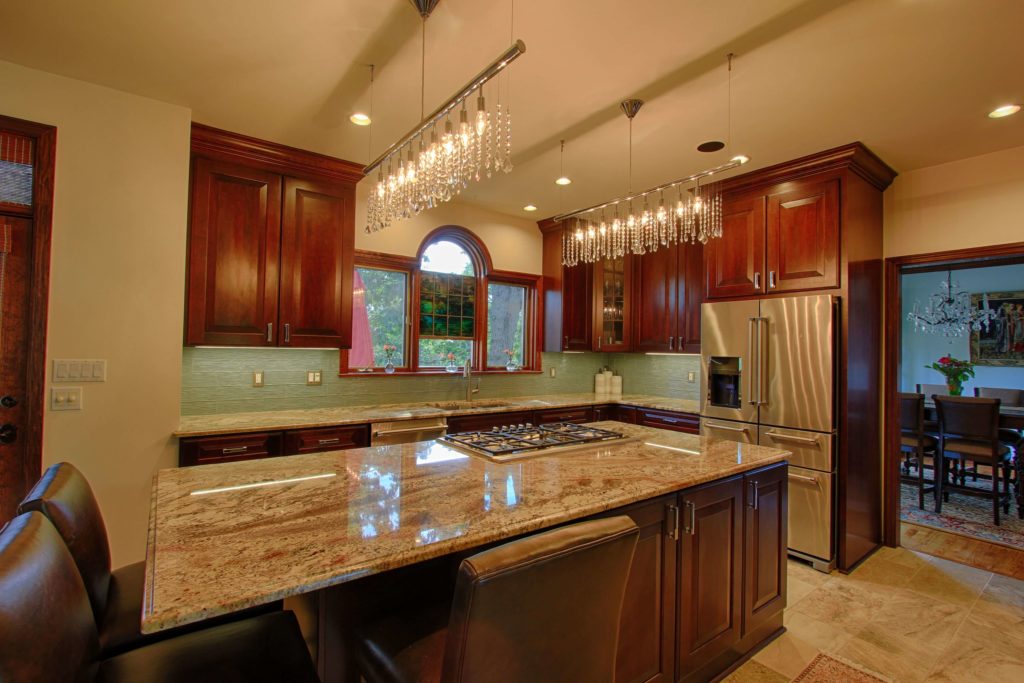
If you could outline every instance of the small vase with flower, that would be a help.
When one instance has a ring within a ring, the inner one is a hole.
[[[970,361],[957,359],[947,355],[924,367],[940,372],[944,376],[949,396],[961,396],[963,392],[963,384],[967,379],[975,376],[974,366]]]

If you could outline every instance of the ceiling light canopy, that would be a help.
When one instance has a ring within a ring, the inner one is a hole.
[[[395,221],[405,219],[454,198],[471,182],[496,173],[511,171],[511,114],[509,106],[500,102],[500,90],[494,88],[493,107],[489,107],[484,95],[484,85],[525,52],[527,46],[519,39],[429,115],[424,116],[426,21],[439,0],[410,0],[423,18],[423,53],[421,69],[421,121],[363,170],[365,176],[378,170],[376,186],[371,190],[368,205],[366,232],[375,232],[385,228]],[[475,94],[475,105],[471,116],[466,101]]]
[[[362,112],[357,112],[350,115],[350,120],[353,124],[361,126],[368,126],[371,124],[371,120],[370,116]]]
[[[1017,104],[1008,104],[996,108],[988,114],[989,118],[1003,118],[1014,114],[1021,110],[1021,106]]]

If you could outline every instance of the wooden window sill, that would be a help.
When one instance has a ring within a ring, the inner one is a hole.
[[[462,377],[462,371],[452,373],[442,370],[421,370],[413,371],[396,369],[396,373],[388,374],[379,369],[369,372],[348,371],[338,373],[338,377],[399,377],[422,376],[446,376]],[[542,374],[543,370],[524,369],[511,372],[501,369],[488,369],[486,370],[473,370],[471,375],[537,375]]]

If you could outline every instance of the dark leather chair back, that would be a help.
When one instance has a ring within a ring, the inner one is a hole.
[[[916,386],[917,392],[926,396],[941,395],[949,395],[949,391],[947,385],[943,384],[917,384]]]
[[[48,518],[63,539],[82,577],[97,623],[102,621],[107,601],[111,572],[111,562],[108,538],[100,509],[92,490],[84,476],[72,464],[64,462],[50,466],[19,506],[19,513],[34,511],[40,512]]]
[[[447,683],[482,681],[493,683],[580,681],[613,683],[620,613],[625,586],[639,532],[630,518],[622,516],[576,524],[514,541],[465,559],[460,566],[449,623],[442,678]]]
[[[943,436],[955,435],[968,440],[998,444],[998,429],[1000,400],[995,398],[952,397],[935,395],[934,398],[938,414],[941,431]]]
[[[41,513],[31,512],[16,517],[0,533],[0,681],[7,683],[33,683],[45,681],[91,681],[95,672],[98,649],[98,635],[86,591],[74,562],[59,534]]]
[[[1018,406],[1024,406],[1024,390],[1001,388],[975,387],[975,396],[985,398],[997,398],[1001,400],[1001,405]]]
[[[901,409],[901,430],[910,434],[917,436],[923,436],[924,432],[924,407],[925,395],[917,393],[899,393],[899,397]]]

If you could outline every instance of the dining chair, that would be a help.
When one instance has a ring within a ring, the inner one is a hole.
[[[921,394],[929,398],[935,395],[949,395],[948,388],[945,384],[919,384],[916,384],[916,393]],[[938,424],[937,420],[928,420],[926,414],[925,427],[925,431],[933,435],[937,436],[938,432]]]
[[[910,465],[914,465],[917,470],[917,477],[911,481],[918,487],[919,509],[924,510],[924,495],[926,491],[924,473],[924,459],[926,455],[932,456],[933,470],[933,478],[936,470],[938,441],[936,437],[926,433],[925,427],[924,410],[925,395],[913,393],[899,393],[901,411],[901,451],[904,455],[904,480],[908,480]],[[935,491],[934,485],[927,490]]]
[[[968,458],[975,462],[990,465],[992,472],[992,490],[990,495],[992,502],[994,523],[998,526],[1000,522],[1000,505],[1005,513],[1009,512],[1009,492],[1010,448],[999,441],[998,430],[1000,399],[995,398],[957,397],[933,395],[938,415],[940,428],[939,455],[935,477],[936,487],[936,512],[940,513],[945,493],[943,489],[946,485],[946,461]],[[986,495],[959,486],[957,492]],[[999,491],[1000,469],[1003,475],[1003,493]]]
[[[493,683],[576,681],[611,683],[614,679],[621,605],[639,531],[629,517],[619,516],[574,524],[516,540],[464,559],[459,568],[451,603],[417,605],[355,629],[356,657],[362,678],[369,683],[485,681]]]
[[[1018,389],[979,387],[975,389],[975,396],[987,398],[998,398],[1003,406],[1010,406],[1019,407],[1024,406],[1024,390]],[[999,433],[1002,442],[1014,448],[1015,453],[1019,452],[1022,441],[1022,432],[1019,430],[1000,428]]]

